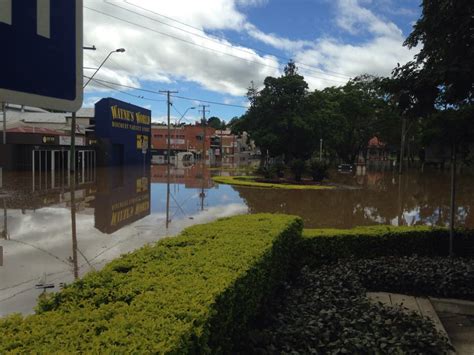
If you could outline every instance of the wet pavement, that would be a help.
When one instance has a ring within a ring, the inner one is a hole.
[[[230,169],[218,170],[199,165],[171,169],[168,177],[167,166],[107,168],[79,171],[75,179],[64,173],[3,172],[0,187],[0,294],[0,316],[15,312],[32,313],[37,298],[47,285],[46,292],[58,291],[61,283],[68,283],[94,269],[99,269],[110,260],[146,244],[177,233],[187,226],[208,222],[220,217],[244,213],[275,212],[300,215],[304,219],[306,227],[315,228],[324,227],[349,228],[358,225],[386,224],[397,225],[447,225],[449,218],[449,174],[438,171],[412,172],[399,177],[391,172],[369,172],[363,177],[332,172],[331,178],[339,187],[333,190],[276,190],[236,187],[214,184],[211,175],[232,174]],[[457,225],[474,228],[474,176],[459,176]]]

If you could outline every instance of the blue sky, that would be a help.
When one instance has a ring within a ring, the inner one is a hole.
[[[409,50],[401,45],[421,13],[418,1],[400,0],[206,0],[202,1],[184,0],[165,1],[145,0],[84,0],[84,45],[95,45],[99,50],[85,52],[84,67],[96,68],[109,52],[117,48],[126,48],[126,53],[114,53],[96,76],[102,83],[92,82],[86,90],[84,104],[89,107],[100,98],[110,96],[152,109],[154,121],[163,121],[166,115],[166,98],[153,92],[160,90],[178,90],[180,96],[192,99],[173,98],[172,117],[177,120],[190,107],[205,103],[198,100],[212,101],[209,116],[217,116],[226,120],[245,113],[247,103],[245,93],[252,80],[259,89],[265,77],[280,75],[287,58],[293,58],[312,89],[343,85],[349,78],[365,73],[387,76],[397,63],[404,63],[412,58],[418,49]],[[192,122],[198,119],[198,110],[189,110],[183,121]],[[130,89],[125,86],[153,91],[147,92]],[[86,68],[85,75],[89,75],[95,70]],[[234,106],[217,105],[221,103]]]

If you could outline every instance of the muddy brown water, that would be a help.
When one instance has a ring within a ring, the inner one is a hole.
[[[300,215],[308,228],[348,228],[360,225],[386,224],[395,225],[447,225],[449,218],[449,173],[440,171],[410,172],[401,176],[391,172],[368,172],[363,176],[331,172],[331,181],[340,187],[333,190],[279,190],[248,188],[214,184],[210,176],[233,173],[228,169],[218,170],[196,165],[191,167],[171,168],[169,179],[166,166],[110,168],[101,168],[79,171],[74,180],[70,174],[60,173],[3,172],[0,187],[0,316],[16,312],[32,313],[38,297],[41,293],[58,291],[63,283],[68,283],[92,270],[101,268],[104,264],[120,255],[165,237],[175,235],[187,226],[209,222],[217,218],[238,214],[266,212]],[[459,176],[456,225],[474,228],[474,176]]]

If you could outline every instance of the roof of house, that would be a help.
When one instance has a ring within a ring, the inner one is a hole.
[[[378,137],[375,136],[369,140],[368,147],[374,148],[375,147],[382,148],[386,146],[386,144],[381,141]]]

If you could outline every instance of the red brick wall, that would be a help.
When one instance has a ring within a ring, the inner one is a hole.
[[[201,140],[196,136],[203,136],[203,126],[190,125],[174,129],[175,128],[171,127],[171,145],[172,149],[183,150],[190,150],[201,151],[203,145]],[[168,131],[167,127],[152,127],[152,145],[153,149],[167,149],[167,139]],[[210,127],[206,127],[206,136],[205,145],[206,149],[210,149],[210,137],[215,134],[215,129]],[[181,139],[185,142],[181,144],[172,141],[175,139]]]

